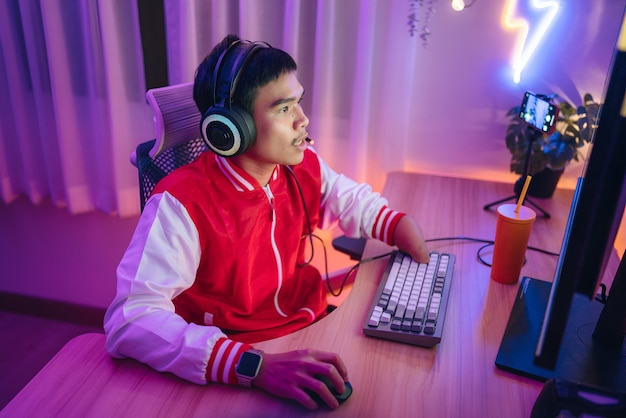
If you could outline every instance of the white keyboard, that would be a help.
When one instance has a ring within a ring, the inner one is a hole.
[[[395,250],[389,258],[388,264],[371,307],[363,330],[366,335],[425,347],[432,347],[441,341],[455,258],[453,254],[432,252],[428,264],[415,262],[410,256]]]

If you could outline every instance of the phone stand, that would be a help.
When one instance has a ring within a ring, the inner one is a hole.
[[[514,195],[504,198],[488,204],[483,207],[484,210],[489,210],[494,206],[498,205],[507,201],[512,200],[517,201],[521,193],[522,187],[528,175],[533,142],[534,143],[540,136],[541,132],[537,130],[533,130],[533,134],[529,139],[523,172],[522,176],[518,179],[514,185]],[[523,203],[526,203],[536,209],[541,213],[541,216],[547,219],[551,217],[550,214],[526,196]]]

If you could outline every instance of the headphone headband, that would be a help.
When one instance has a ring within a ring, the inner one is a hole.
[[[240,74],[256,51],[260,49],[269,47],[268,43],[260,42],[254,42],[242,40],[237,40],[229,45],[222,53],[217,61],[213,77],[213,100],[214,106],[218,106],[232,108],[232,101],[239,78]],[[224,76],[224,71],[228,71],[228,77]]]
[[[243,153],[254,144],[256,137],[256,130],[252,116],[249,112],[233,103],[233,98],[239,79],[240,75],[254,53],[263,48],[272,48],[269,44],[262,42],[256,42],[237,40],[229,45],[221,54],[218,59],[213,74],[213,104],[204,114],[201,121],[200,128],[202,137],[209,148],[219,155],[230,157]]]

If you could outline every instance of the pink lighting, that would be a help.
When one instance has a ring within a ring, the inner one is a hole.
[[[515,83],[519,83],[521,79],[521,73],[534,53],[553,21],[559,9],[559,2],[551,0],[532,0],[531,4],[534,9],[539,10],[544,9],[542,18],[536,20],[538,22],[531,22],[527,19],[522,17],[518,17],[516,13],[517,5],[517,0],[509,0],[505,8],[502,20],[502,25],[509,30],[516,30],[518,34],[517,42],[514,48],[514,53],[512,61],[512,65],[514,72],[513,79]]]

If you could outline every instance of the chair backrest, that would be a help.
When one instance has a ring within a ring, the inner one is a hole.
[[[200,131],[199,127],[201,116],[193,99],[193,82],[148,90],[146,97],[154,113],[155,139],[140,144],[131,156],[131,162],[138,168],[141,210],[143,211],[146,202],[157,182],[175,169],[193,161],[201,154],[207,150],[206,145],[200,136]]]

